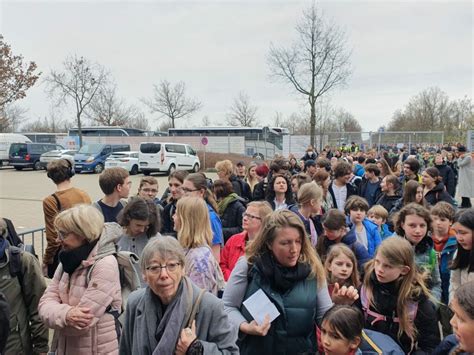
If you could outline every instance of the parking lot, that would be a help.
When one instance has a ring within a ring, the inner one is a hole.
[[[42,203],[43,198],[51,194],[55,191],[55,186],[52,181],[48,178],[44,170],[34,171],[28,169],[21,171],[17,171],[9,167],[2,167],[0,170],[0,216],[11,219],[14,223],[17,230],[21,231],[44,226]],[[72,180],[75,187],[85,190],[90,196],[93,201],[98,200],[103,195],[98,184],[98,179],[99,175],[86,173],[75,175]],[[159,197],[163,193],[167,186],[167,176],[163,174],[153,174],[159,181]],[[132,184],[132,193],[136,194],[142,174],[131,176]],[[208,174],[212,179],[216,179],[216,174]]]

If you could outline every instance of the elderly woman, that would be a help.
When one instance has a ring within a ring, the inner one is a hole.
[[[121,228],[115,223],[104,225],[103,215],[94,207],[87,205],[78,205],[62,212],[57,216],[54,223],[62,249],[59,254],[60,264],[40,301],[38,311],[41,318],[48,327],[55,329],[55,340],[52,345],[52,350],[56,354],[118,354],[118,341],[113,311],[120,311],[122,302],[119,270],[116,258],[112,254],[115,250],[115,241],[121,233]]]
[[[164,236],[150,241],[144,249],[140,263],[143,276],[149,285],[147,288],[138,290],[129,295],[125,317],[125,321],[120,344],[120,354],[147,355],[152,354],[167,355],[176,354],[180,355],[189,354],[239,354],[236,344],[236,333],[227,318],[221,301],[208,292],[204,293],[185,276],[185,256],[182,248],[177,240],[172,237]],[[193,312],[194,305],[199,309],[198,313]],[[191,313],[196,313],[194,318]]]
[[[264,220],[262,230],[248,248],[245,257],[240,258],[231,274],[223,296],[224,304],[231,321],[242,333],[240,346],[240,354],[309,354],[316,353],[315,322],[321,320],[323,315],[332,305],[326,282],[324,268],[309,240],[306,236],[305,228],[299,217],[291,211],[281,210],[273,212]],[[259,325],[244,307],[242,303],[261,288],[280,313],[271,323],[268,316]],[[337,297],[332,299],[338,303],[346,302],[351,303],[358,297],[356,289],[344,287],[336,291]]]

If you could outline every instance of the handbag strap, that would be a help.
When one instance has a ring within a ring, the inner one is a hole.
[[[202,289],[201,289],[196,301],[193,306],[187,326],[189,328],[191,328],[192,324],[195,319],[197,313],[199,309],[199,306],[201,302],[203,296],[206,291]]]

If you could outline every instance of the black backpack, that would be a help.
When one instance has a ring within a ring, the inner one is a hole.
[[[37,257],[36,253],[35,252],[34,246],[29,244],[24,244],[22,240],[19,237],[17,233],[11,220],[6,218],[3,218],[7,226],[7,232],[6,239],[9,243],[11,247],[12,246],[16,247],[21,250],[28,252]]]

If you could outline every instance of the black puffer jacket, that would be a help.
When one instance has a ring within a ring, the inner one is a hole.
[[[404,333],[398,338],[399,323],[393,321],[393,317],[397,317],[396,307],[399,288],[399,281],[395,281],[390,283],[379,283],[374,272],[369,279],[373,287],[373,295],[376,308],[370,307],[371,311],[387,317],[386,320],[374,321],[375,317],[366,313],[363,309],[360,297],[354,305],[358,307],[364,312],[365,318],[365,328],[371,329],[391,336],[401,346],[405,353],[410,353],[412,343],[408,336]],[[417,338],[416,336],[417,348],[411,354],[431,354],[440,342],[439,328],[437,322],[437,313],[435,305],[428,299],[424,296],[420,296],[416,301],[417,307],[416,314],[414,322],[417,330]]]
[[[243,231],[242,226],[242,216],[246,209],[243,200],[240,198],[229,203],[227,207],[224,211],[220,217],[222,223],[222,227],[224,239],[224,243],[233,235],[239,233]]]
[[[424,197],[425,200],[429,205],[434,206],[437,202],[444,201],[449,203],[454,206],[456,204],[451,196],[447,191],[443,182],[439,182],[434,188],[426,193]]]
[[[384,193],[383,193],[376,202],[377,205],[381,205],[382,206],[386,209],[389,214],[396,203],[400,198],[400,196],[398,195],[389,196]]]
[[[455,196],[456,188],[456,179],[455,174],[451,167],[445,164],[441,164],[443,165],[435,165],[435,166],[439,171],[440,175],[448,193],[453,197]]]

